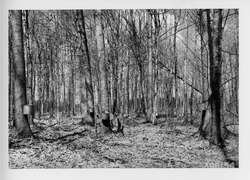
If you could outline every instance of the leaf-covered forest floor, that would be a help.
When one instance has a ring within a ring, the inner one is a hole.
[[[190,136],[197,131],[197,127],[192,126],[188,124],[182,124],[180,120],[174,120],[168,121],[164,118],[159,121],[158,125],[147,124],[143,123],[144,119],[133,117],[124,119],[124,136],[120,133],[101,134],[99,124],[97,137],[94,128],[87,125],[81,125],[81,119],[73,118],[64,118],[59,121],[55,119],[45,117],[40,120],[33,120],[38,127],[32,126],[32,130],[39,139],[27,138],[29,139],[21,139],[17,138],[13,128],[9,128],[9,168],[104,168],[206,168],[219,167],[228,168],[235,167],[235,163],[226,162],[222,150],[215,146],[209,144],[209,142],[198,135]],[[231,159],[238,162],[238,137],[230,137],[226,142],[227,151]]]

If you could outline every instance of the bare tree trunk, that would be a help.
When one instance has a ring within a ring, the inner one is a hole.
[[[221,135],[221,98],[220,94],[221,74],[221,52],[222,30],[222,11],[221,9],[215,10],[215,20],[214,35],[212,33],[211,20],[210,18],[211,14],[209,8],[207,11],[206,9],[207,15],[207,25],[209,49],[210,65],[210,84],[212,93],[211,96],[211,120],[212,118],[211,126],[209,132],[211,138],[210,141],[211,142],[221,147],[224,145]]]
[[[56,82],[57,80],[56,87],[56,116],[58,121],[60,121],[60,109],[61,95],[60,74],[60,67],[59,62],[57,59],[56,66],[56,70],[57,68],[56,75]],[[58,49],[56,50],[56,54],[58,53],[57,51]]]
[[[127,114],[129,117],[130,109],[130,94],[129,90],[130,92],[130,86],[129,88],[130,84],[130,79],[129,81],[130,77],[130,65],[129,56],[129,52],[128,48],[126,52],[127,56],[126,54],[127,58],[127,65],[128,63],[127,70],[127,84],[126,88],[127,94]]]
[[[25,52],[25,54],[27,66],[27,88],[27,100],[29,105],[33,105],[33,97],[32,95],[34,90],[33,87],[33,67],[34,69],[32,62],[32,57],[30,47],[31,49],[30,44],[29,21],[29,11],[27,10],[25,10],[25,23],[23,30],[24,28],[25,35],[24,37],[26,46],[24,46],[26,54]],[[29,114],[31,115],[28,115],[29,124],[32,125],[34,125],[33,116],[33,114]]]
[[[134,104],[133,102],[134,106],[134,110],[137,114],[138,108],[138,75],[139,74],[135,73],[134,81],[134,85],[133,96],[134,96],[133,98]]]
[[[206,98],[205,82],[205,78],[204,61],[203,55],[204,53],[204,44],[203,40],[204,41],[203,37],[204,33],[204,24],[203,15],[203,11],[201,8],[198,12],[199,18],[199,27],[200,43],[200,56],[201,66],[201,70],[202,86],[202,102],[204,102]]]
[[[74,83],[75,85],[74,79],[75,75],[74,68],[74,61],[72,51],[74,52],[74,48],[73,51],[70,46],[70,56],[71,64],[70,71],[71,75],[70,80],[70,94],[69,92],[70,98],[70,102],[69,100],[70,106],[69,105],[70,109],[70,114],[74,116],[75,114],[75,110],[74,105],[75,107],[74,103],[75,105],[74,99],[75,101],[75,92]]]
[[[152,116],[153,108],[153,93],[154,89],[153,82],[153,74],[152,51],[152,20],[152,16],[150,12],[148,12],[148,24],[149,28],[148,49],[148,74],[149,72],[148,79],[148,104],[147,121],[151,121],[150,120]]]
[[[38,115],[38,119],[42,118],[41,117],[43,107],[42,109],[42,99],[43,85],[42,87],[44,80],[42,80],[42,67],[41,52],[39,43],[37,39],[36,38],[37,52],[38,50],[37,56],[39,57],[37,57],[39,66],[37,65],[39,68],[38,67],[37,79],[38,83],[37,84],[38,93],[37,98],[38,96],[37,105]]]
[[[104,48],[103,34],[102,23],[102,14],[101,10],[98,10],[98,13],[99,17],[97,18],[96,25],[96,31],[97,45],[97,49],[99,61],[100,77],[101,84],[100,82],[101,88],[101,108],[102,116],[101,114],[103,125],[103,133],[105,133],[110,130],[110,126],[109,107],[108,97],[107,84],[107,72],[105,59]]]
[[[160,20],[159,15],[155,9],[154,11],[154,23],[155,27],[154,32],[154,52],[155,60],[154,65],[155,63],[154,74],[154,85],[153,102],[153,107],[152,118],[152,122],[155,126],[156,122],[156,116],[158,112],[158,105],[157,107],[158,101],[158,85],[159,87],[158,80],[158,43],[157,41],[159,33]]]
[[[9,72],[9,103],[9,122],[11,121],[13,124],[14,125],[15,120],[14,122],[15,117],[14,112],[15,114],[14,107],[15,102],[14,95],[14,80],[15,76],[13,68],[14,61],[13,63],[13,47],[12,42],[13,36],[12,29],[10,26],[9,31],[9,60],[9,64],[8,68]]]
[[[145,105],[145,98],[143,84],[143,77],[144,79],[143,73],[143,69],[142,64],[140,64],[139,69],[139,76],[140,92],[140,113],[146,114],[144,113],[146,112]]]
[[[118,110],[118,78],[119,80],[118,75],[119,75],[118,70],[119,56],[118,52],[114,53],[116,54],[115,57],[113,65],[113,79],[112,77],[113,83],[113,102],[112,113],[114,114],[119,112],[117,112]]]
[[[187,115],[188,109],[187,93],[187,81],[188,77],[187,70],[187,66],[188,50],[189,43],[188,39],[189,37],[188,22],[188,13],[186,9],[186,20],[185,18],[186,22],[186,44],[187,44],[185,53],[184,62],[184,108],[183,106],[184,110],[184,121],[187,121],[188,119]]]
[[[26,94],[26,85],[25,70],[24,51],[23,38],[22,17],[22,11],[20,10],[14,10],[10,11],[10,21],[13,34],[13,49],[15,80],[14,78],[15,94],[15,125],[18,136],[23,137],[27,137],[32,136],[32,132],[31,132],[28,120],[26,115],[23,114],[23,106],[27,103]]]
[[[82,25],[84,40],[85,49],[86,51],[87,59],[88,75],[89,75],[87,79],[85,79],[86,81],[86,85],[87,91],[90,96],[90,100],[88,100],[88,107],[90,110],[89,109],[89,114],[92,120],[92,125],[96,125],[95,116],[95,112],[94,107],[95,109],[94,100],[94,91],[92,81],[92,76],[91,63],[90,54],[88,46],[88,41],[86,33],[85,25],[85,21],[83,13],[83,10],[81,10],[80,13],[81,13]]]
[[[175,77],[174,75],[175,83],[175,106],[174,110],[175,108],[174,114],[177,115],[178,113],[178,81],[177,77],[178,73],[178,58],[177,53],[176,40],[177,34],[178,22],[179,16],[178,18],[176,14],[175,13],[174,22],[174,42],[173,46],[174,60],[174,69]]]
[[[55,72],[54,74],[55,65],[54,65],[55,63],[53,57],[53,53],[52,42],[49,43],[50,59],[50,63],[49,67],[50,73],[49,90],[50,88],[49,95],[49,107],[50,117],[54,117],[55,103]]]
[[[190,123],[193,124],[193,106],[194,92],[193,88],[191,88],[190,103]],[[192,84],[193,86],[194,78],[194,74],[192,77]]]
[[[236,114],[239,114],[239,97],[238,93],[239,85],[239,75],[238,77],[239,73],[239,53],[238,55],[239,49],[239,22],[238,18],[236,18],[237,22],[236,23],[236,75],[237,77],[235,81],[235,88],[236,104]],[[235,10],[238,17],[239,17],[238,14],[238,12],[239,14],[238,9]]]
[[[62,72],[61,76],[63,83],[63,105],[64,103],[63,110],[64,115],[65,114],[67,107],[65,107],[66,105],[66,83],[64,71],[64,63],[62,63],[61,68],[62,69],[61,74]],[[62,53],[65,54],[65,53],[66,52]]]

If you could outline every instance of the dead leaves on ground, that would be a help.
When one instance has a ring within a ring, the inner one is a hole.
[[[220,164],[224,163],[223,153],[217,148],[209,145],[208,141],[204,140],[199,137],[184,138],[196,131],[196,128],[188,125],[182,126],[169,127],[167,123],[155,126],[150,124],[140,124],[136,121],[136,126],[133,125],[133,117],[125,124],[124,137],[120,134],[107,134],[103,135],[99,134],[96,136],[94,128],[89,126],[83,126],[79,125],[79,120],[65,119],[59,122],[54,119],[40,120],[39,123],[42,127],[37,134],[41,139],[32,139],[18,140],[10,130],[9,157],[9,167],[12,168],[194,168],[199,168],[206,167],[208,163]],[[238,140],[234,139],[229,141],[229,148],[231,153],[237,154],[238,144]],[[44,139],[59,139],[52,142]],[[100,132],[100,126],[97,131]]]

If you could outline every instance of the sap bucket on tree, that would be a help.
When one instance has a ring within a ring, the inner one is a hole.
[[[32,105],[24,105],[23,108],[23,114],[26,115],[33,115],[34,111],[34,106]]]

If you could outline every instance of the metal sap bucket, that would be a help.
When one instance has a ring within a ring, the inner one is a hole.
[[[34,111],[34,106],[32,105],[24,105],[23,108],[23,114],[26,115],[33,115]]]
[[[106,113],[102,113],[102,119],[105,120],[109,120],[110,118],[110,116],[108,112],[104,112]]]

